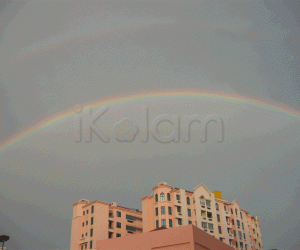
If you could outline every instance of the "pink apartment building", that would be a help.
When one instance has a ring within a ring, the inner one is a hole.
[[[142,233],[142,213],[136,209],[131,209],[119,206],[114,202],[110,204],[105,202],[96,200],[97,201],[90,202],[84,199],[73,204],[73,214],[71,234],[71,240],[70,249],[73,250],[96,249],[96,242],[100,240],[125,236],[128,235]]]
[[[71,238],[71,250],[96,249],[96,241],[112,238],[121,237],[133,234],[146,233],[161,227],[170,228],[178,227],[192,224],[215,238],[238,250],[262,250],[263,246],[259,223],[258,219],[245,210],[240,207],[239,203],[235,200],[231,203],[222,199],[222,195],[220,191],[211,192],[202,184],[195,187],[193,192],[177,188],[173,188],[165,182],[161,182],[153,188],[153,195],[142,197],[142,212],[118,206],[116,203],[108,203],[100,201],[94,201],[90,203],[86,200],[82,200],[73,204],[73,214]],[[139,239],[143,239],[142,235]]]

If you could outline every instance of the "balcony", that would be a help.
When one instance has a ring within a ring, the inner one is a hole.
[[[109,227],[108,230],[110,232],[114,232],[114,228],[113,227]]]
[[[230,213],[227,211],[225,211],[225,215],[226,217],[230,217]]]
[[[181,212],[177,212],[176,210],[175,215],[175,217],[178,218],[182,218],[182,213]]]
[[[176,206],[182,206],[181,201],[179,200],[175,200],[174,203]]]
[[[234,237],[233,234],[228,234],[230,240],[231,238],[233,241]]]
[[[228,228],[232,228],[232,223],[228,222],[226,224]]]
[[[109,221],[114,221],[114,216],[109,216]]]
[[[83,244],[88,242],[87,239],[84,238],[80,239],[80,240],[79,244]]]

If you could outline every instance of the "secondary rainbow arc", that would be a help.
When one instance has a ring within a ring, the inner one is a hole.
[[[85,104],[82,108],[82,111],[103,106],[114,105],[154,100],[173,99],[190,99],[213,100],[221,102],[245,104],[245,105],[252,106],[293,117],[300,120],[300,112],[293,109],[254,99],[243,96],[230,94],[219,92],[206,92],[198,90],[176,90],[164,90],[156,91],[138,92],[121,95],[117,95],[105,98]],[[37,123],[12,136],[6,140],[0,143],[0,154],[12,146],[25,139],[52,125],[59,123],[76,116],[77,114],[78,108],[71,108]]]

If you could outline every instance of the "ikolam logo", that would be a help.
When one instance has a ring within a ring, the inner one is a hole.
[[[181,140],[188,143],[191,139],[191,124],[197,122],[200,126],[200,131],[197,136],[202,143],[206,142],[208,137],[208,127],[210,123],[218,126],[217,141],[220,143],[224,141],[224,123],[220,116],[211,114],[204,117],[197,114],[186,116],[164,114],[159,115],[150,121],[149,118],[149,106],[142,106],[141,111],[141,120],[139,126],[132,118],[124,117],[113,125],[113,129],[114,139],[119,142],[133,142],[140,134],[141,142],[149,142],[150,134],[155,141],[163,143],[178,142]],[[78,143],[84,141],[89,144],[96,135],[102,142],[107,143],[111,140],[105,132],[101,123],[105,123],[105,116],[109,116],[109,107],[103,107],[96,110],[90,109],[89,112],[83,112],[82,108],[76,111],[78,118],[78,127],[79,135],[76,141]],[[163,124],[167,124],[171,127],[167,132],[163,133],[158,128]],[[83,135],[83,131],[85,131],[85,136]]]

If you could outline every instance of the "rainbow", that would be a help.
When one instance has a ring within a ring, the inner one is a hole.
[[[135,103],[154,100],[179,99],[191,99],[223,102],[224,103],[229,103],[240,104],[274,112],[287,116],[290,116],[300,120],[300,112],[287,107],[279,106],[278,104],[274,104],[238,95],[228,94],[221,92],[206,92],[198,90],[188,89],[190,90],[175,89],[170,90],[161,90],[142,92],[138,92],[112,96],[88,103],[82,106],[81,113],[92,108],[98,108],[102,106],[114,106],[129,103]],[[73,108],[64,111],[39,122],[32,126],[27,128],[4,141],[0,143],[0,153],[2,153],[14,145],[46,128],[62,122],[76,116],[79,108]]]

